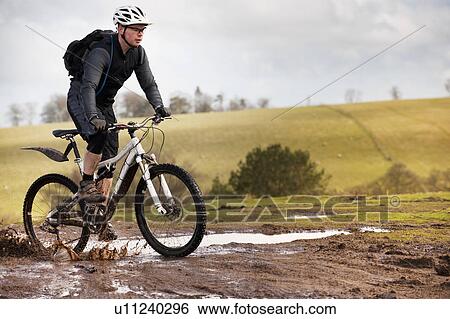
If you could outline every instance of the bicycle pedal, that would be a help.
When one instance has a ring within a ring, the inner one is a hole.
[[[106,217],[104,213],[104,206],[88,205],[86,208],[84,215],[83,213],[83,218],[84,222],[88,225],[89,228],[92,233],[97,233],[106,220]]]

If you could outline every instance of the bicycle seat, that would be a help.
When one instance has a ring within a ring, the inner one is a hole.
[[[75,136],[79,134],[78,130],[76,129],[69,129],[67,130],[53,130],[52,133],[55,137],[61,137],[66,135],[70,135]]]

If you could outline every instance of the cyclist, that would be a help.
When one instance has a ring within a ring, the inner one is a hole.
[[[82,75],[72,78],[67,100],[68,110],[70,115],[81,135],[88,143],[84,159],[83,174],[79,189],[79,195],[88,202],[97,203],[104,210],[112,183],[113,169],[99,169],[98,175],[105,177],[95,183],[93,178],[99,162],[116,156],[118,151],[118,132],[107,132],[108,125],[117,121],[112,107],[117,92],[134,71],[147,99],[153,107],[157,115],[164,117],[170,116],[170,112],[164,106],[144,49],[140,44],[147,26],[151,24],[141,9],[135,6],[121,6],[114,11],[113,19],[117,32],[93,45],[84,61]],[[99,234],[99,240],[110,240],[118,238],[109,222]]]

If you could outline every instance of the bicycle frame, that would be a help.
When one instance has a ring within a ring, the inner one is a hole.
[[[150,167],[147,161],[153,165],[157,165],[156,156],[153,154],[147,155],[140,142],[139,138],[135,136],[134,131],[129,131],[131,139],[126,146],[122,148],[116,156],[112,158],[103,161],[98,164],[98,168],[106,167],[108,170],[114,164],[126,157],[126,159],[122,166],[118,179],[108,199],[107,203],[106,220],[110,220],[115,212],[116,206],[119,201],[128,191],[135,176],[138,166],[146,182],[147,188],[159,214],[167,214],[166,210],[161,203],[156,190],[151,180]],[[76,156],[75,161],[79,168],[81,175],[83,171],[83,161],[77,149],[75,139],[69,138]],[[160,181],[164,195],[169,200],[174,199],[164,176],[160,175]]]

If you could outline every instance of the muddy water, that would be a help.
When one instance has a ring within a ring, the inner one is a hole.
[[[298,240],[304,240],[319,239],[339,235],[350,235],[351,233],[347,231],[332,229],[334,230],[316,231],[311,231],[288,233],[271,235],[267,235],[260,233],[240,233],[236,232],[224,233],[214,233],[205,235],[198,249],[192,254],[195,256],[217,254],[221,255],[239,252],[243,249],[238,246],[228,246],[228,244],[243,244],[266,245],[288,243]],[[119,249],[126,246],[128,251],[128,256],[135,257],[137,262],[161,261],[161,256],[150,247],[142,237],[133,237],[131,238],[121,238],[113,242],[108,244],[111,249],[115,248]],[[86,249],[86,252],[95,247],[104,247],[106,243],[91,240]],[[364,232],[386,232],[389,230],[373,227],[364,227],[358,230]],[[280,254],[285,254],[296,253],[291,251],[280,251]]]
[[[212,234],[205,235],[199,247],[200,251],[212,253],[215,251],[218,253],[224,253],[224,251],[213,246],[220,246],[233,243],[240,244],[275,244],[286,243],[298,240],[318,239],[338,235],[347,235],[351,232],[339,230],[328,230],[324,231],[299,232],[273,235],[267,235],[259,233],[242,233],[234,232],[230,233]],[[121,238],[109,244],[109,247],[118,249],[126,245],[131,255],[136,252],[140,252],[140,255],[147,255],[154,256],[158,254],[151,249],[152,248],[147,246],[145,240],[133,238],[134,239],[126,238],[128,239]],[[91,241],[87,248],[88,251],[94,247],[104,246],[104,243],[96,241]],[[183,239],[180,241],[186,241],[190,238]]]
[[[389,230],[376,227],[368,226],[367,226],[360,228],[360,231],[363,232],[371,232],[380,233],[389,232]]]
[[[328,237],[343,234],[350,234],[349,232],[337,230],[325,230],[327,231],[307,232],[302,232],[271,235],[267,235],[259,233],[236,233],[214,234],[205,236],[200,246],[201,247],[216,245],[225,245],[231,243],[240,243],[263,244],[276,244],[290,242],[297,240],[316,239]]]

